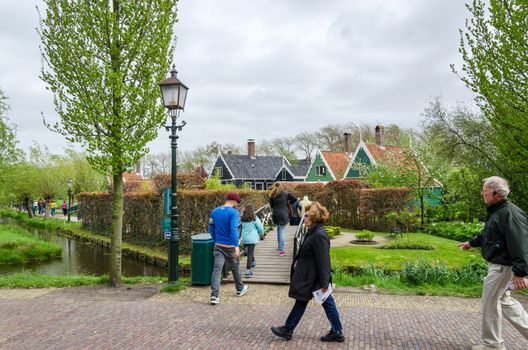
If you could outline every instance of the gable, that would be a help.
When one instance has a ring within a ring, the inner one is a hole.
[[[306,177],[305,181],[310,182],[316,182],[320,181],[325,182],[333,181],[334,179],[331,170],[328,165],[325,161],[320,152],[318,152],[314,158],[311,165]],[[320,167],[325,167],[327,172],[323,175],[317,170],[322,168]]]
[[[361,177],[360,170],[358,165],[371,166],[372,164],[371,160],[365,149],[361,146],[359,146],[355,153],[355,157],[351,161],[351,163],[345,175],[345,178],[357,178]]]

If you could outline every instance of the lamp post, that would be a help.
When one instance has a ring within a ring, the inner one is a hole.
[[[72,189],[72,179],[70,176],[68,183],[68,217],[67,221],[70,222],[70,211],[71,207]]]
[[[178,282],[178,269],[179,239],[179,233],[178,224],[179,218],[177,202],[177,165],[176,161],[177,147],[177,139],[176,130],[181,131],[186,124],[183,120],[180,125],[177,125],[177,120],[180,114],[184,109],[188,88],[176,77],[177,73],[174,64],[170,72],[171,76],[163,81],[159,82],[163,104],[168,110],[168,114],[172,121],[171,125],[165,126],[166,131],[172,131],[169,137],[171,141],[172,161],[171,180],[171,219],[170,224],[171,230],[168,253],[168,260],[169,274],[168,279],[169,283]]]

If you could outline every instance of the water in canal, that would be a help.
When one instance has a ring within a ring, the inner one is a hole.
[[[62,247],[62,257],[43,261],[22,264],[6,265],[0,265],[0,275],[25,271],[31,271],[46,275],[56,276],[67,275],[101,275],[108,274],[109,264],[109,249],[104,247],[86,242],[77,241],[71,238],[47,231],[38,229],[31,229],[27,231],[44,238],[46,241],[54,243]],[[167,272],[165,268],[144,263],[143,261],[129,257],[123,256],[122,261],[122,276],[167,276]],[[0,224],[8,222],[13,223],[15,221],[0,218]]]

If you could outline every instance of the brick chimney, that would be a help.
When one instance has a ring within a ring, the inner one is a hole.
[[[375,128],[375,132],[376,144],[380,146],[380,147],[384,147],[384,127],[381,125],[377,125]]]
[[[350,152],[350,138],[351,134],[347,132],[346,132],[343,134],[344,138],[344,150],[348,155]]]
[[[256,157],[256,151],[255,140],[253,139],[248,139],[247,143],[248,155],[248,156],[253,158]]]

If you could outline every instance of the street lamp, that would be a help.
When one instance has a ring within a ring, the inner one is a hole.
[[[71,207],[72,189],[72,179],[70,176],[68,183],[68,217],[67,221],[70,222],[70,213]]]
[[[181,125],[177,125],[177,120],[180,114],[184,109],[188,88],[176,77],[177,73],[174,64],[170,72],[171,76],[163,81],[159,82],[163,103],[168,110],[168,114],[172,120],[171,126],[165,126],[166,131],[171,131],[170,139],[171,139],[172,162],[171,201],[171,219],[170,224],[171,230],[168,253],[169,283],[178,282],[178,264],[179,242],[179,232],[178,225],[179,217],[177,203],[177,166],[176,162],[177,146],[177,142],[178,136],[175,134],[178,129],[180,132],[187,122],[182,121]]]

